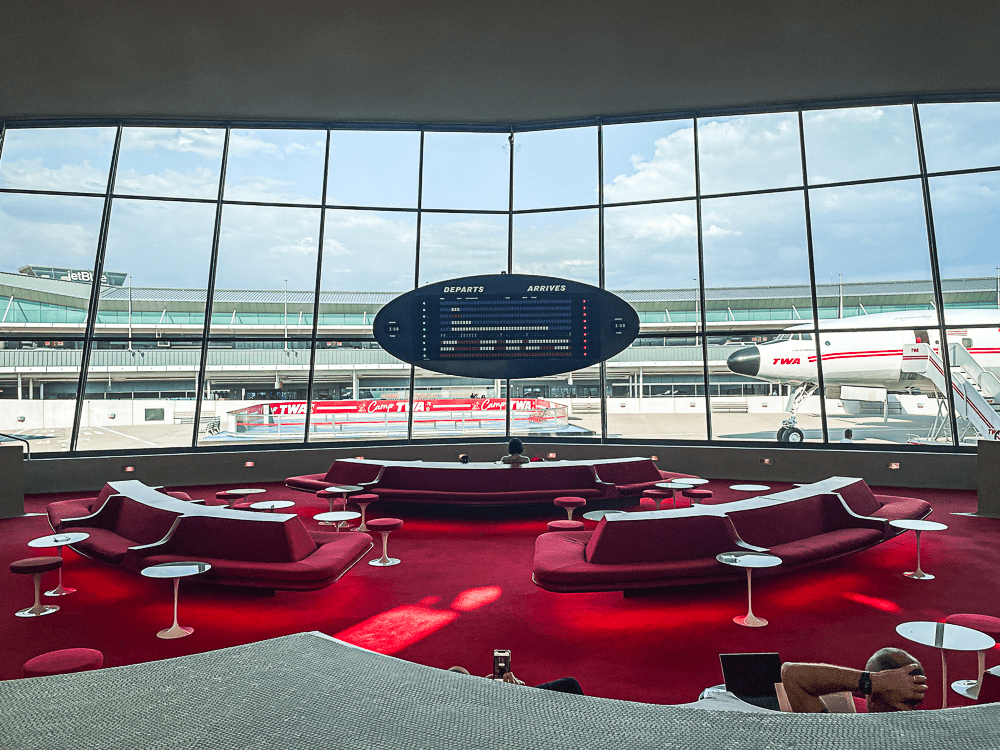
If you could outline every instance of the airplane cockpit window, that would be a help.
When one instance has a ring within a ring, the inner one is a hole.
[[[803,333],[802,336],[802,340],[807,341],[812,341],[813,339],[812,334],[808,333]]]

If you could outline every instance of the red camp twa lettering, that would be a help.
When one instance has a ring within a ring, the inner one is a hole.
[[[774,358],[773,365],[796,365],[801,364],[800,358]]]

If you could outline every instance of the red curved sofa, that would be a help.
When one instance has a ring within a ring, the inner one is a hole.
[[[828,490],[832,486],[845,490],[856,505],[866,498],[864,481],[837,477],[810,485],[805,485],[772,495],[718,505],[674,510],[607,515],[594,531],[550,532],[536,538],[532,581],[541,588],[555,592],[632,591],[744,578],[744,570],[717,563],[716,554],[747,549],[768,552],[782,558],[782,565],[758,571],[758,575],[775,575],[866,549],[893,537],[896,532],[887,521],[903,512],[909,518],[924,518],[932,508],[922,500],[886,497],[871,516],[859,515],[841,495]]]
[[[89,498],[80,498],[49,503],[46,508],[49,525],[55,531],[59,531],[63,520],[70,518],[77,518],[92,514],[98,510],[110,496],[119,493],[114,488],[113,483],[106,483],[97,497]],[[179,491],[168,491],[162,487],[154,487],[153,489],[175,499],[190,502],[206,502],[204,501],[194,501],[187,493]],[[219,504],[219,501],[214,501],[210,504]]]
[[[625,458],[600,461],[574,461],[540,462],[518,465],[471,463],[368,461],[361,459],[336,460],[326,473],[286,478],[286,487],[313,492],[335,485],[357,485],[385,500],[433,503],[452,503],[490,505],[550,502],[556,497],[570,495],[591,499],[616,500],[637,496],[657,483],[688,475],[659,471],[650,458]]]
[[[109,494],[94,513],[81,517],[61,519],[58,531],[74,530],[89,533],[88,539],[70,546],[83,555],[130,572],[164,562],[179,562],[193,559],[210,563],[213,568],[199,577],[199,582],[288,590],[313,590],[325,587],[339,579],[374,546],[369,535],[308,532],[297,515],[238,511],[178,500],[136,481],[109,483],[116,494]]]

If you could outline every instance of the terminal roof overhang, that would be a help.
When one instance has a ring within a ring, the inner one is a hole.
[[[623,117],[822,101],[1000,92],[1000,5],[993,0],[944,3],[939,0],[836,0],[829,2],[720,0],[711,3],[635,0],[611,4],[594,0],[508,0],[498,3],[459,3],[452,0],[374,0],[362,3],[333,0],[289,0],[279,3],[249,3],[244,0],[135,0],[130,3],[6,0],[0,11],[0,119],[117,118],[475,125],[566,122],[595,117]]]

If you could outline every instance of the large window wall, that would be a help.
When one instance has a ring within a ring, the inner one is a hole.
[[[594,440],[774,442],[794,415],[796,436],[807,444],[838,444],[846,428],[868,445],[930,441],[951,446],[990,432],[934,370],[969,375],[988,404],[1000,392],[1000,102],[940,102],[808,109],[510,129],[369,129],[228,126],[176,128],[124,122],[88,127],[7,123],[0,132],[0,288],[0,432],[27,437],[36,453],[519,435]],[[451,378],[415,369],[380,350],[370,336],[373,316],[392,296],[446,278],[505,272],[565,277],[621,293],[638,308],[644,328],[633,346],[600,368],[524,382]],[[433,400],[456,402],[443,418],[421,414]],[[733,354],[752,350],[759,365],[733,367]]]

